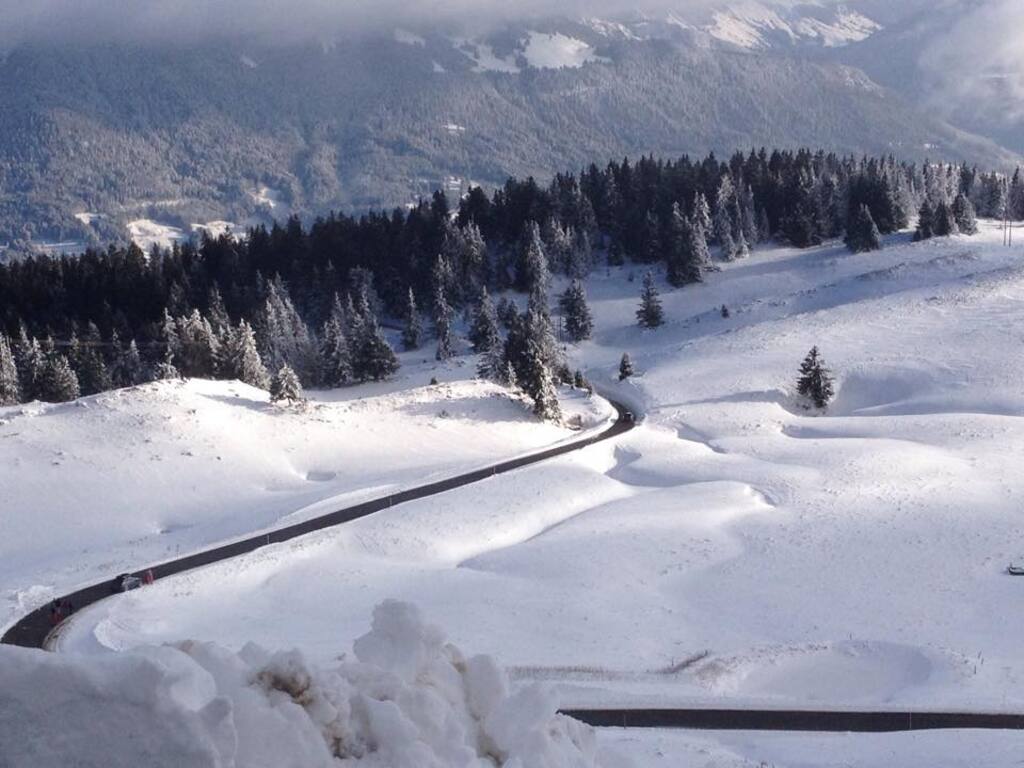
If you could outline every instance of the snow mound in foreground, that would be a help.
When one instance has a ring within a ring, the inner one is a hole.
[[[375,609],[372,630],[354,643],[355,662],[344,660],[334,669],[315,668],[298,651],[271,653],[251,644],[237,654],[213,644],[190,642],[95,658],[66,656],[16,648],[0,648],[0,763],[9,768],[63,766],[192,766],[266,768],[337,766],[444,768],[503,766],[510,768],[577,768],[612,765],[609,755],[599,755],[593,730],[556,712],[557,704],[548,690],[535,685],[510,694],[505,674],[489,656],[464,657],[437,628],[425,623],[415,605],[386,600]]]

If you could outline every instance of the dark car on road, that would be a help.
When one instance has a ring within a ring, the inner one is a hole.
[[[117,576],[111,584],[111,593],[118,593],[125,592],[140,588],[142,585],[142,580],[138,577],[128,573],[124,573]]]

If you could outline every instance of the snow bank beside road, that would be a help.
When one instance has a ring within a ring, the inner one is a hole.
[[[465,657],[410,604],[387,600],[375,609],[371,631],[354,642],[354,659],[327,670],[310,664],[298,651],[270,653],[250,643],[237,655],[213,644],[189,642],[100,657],[63,656],[13,648],[0,648],[0,763],[7,768],[46,768],[71,765],[104,768],[234,766],[277,768],[349,765],[379,768],[484,768],[488,766],[567,768],[620,765],[611,755],[600,754],[593,730],[556,713],[557,704],[547,690],[535,685],[510,694],[504,673],[489,656]]]

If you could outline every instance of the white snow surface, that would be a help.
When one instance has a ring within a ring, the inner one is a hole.
[[[0,537],[0,628],[58,593],[250,533],[295,522],[394,491],[449,476],[573,436],[573,431],[535,420],[526,404],[485,381],[465,381],[413,388],[413,378],[430,379],[408,358],[404,376],[396,382],[311,394],[311,403],[288,410],[269,404],[267,393],[236,382],[162,382],[108,393],[62,405],[33,404],[0,409],[0,466],[5,467],[0,493],[3,533]],[[594,426],[612,415],[606,402],[567,394],[566,408],[584,426]],[[388,393],[389,385],[407,389]]]
[[[1018,354],[1024,322],[1024,248],[1003,248],[997,225],[983,221],[981,235],[912,243],[907,233],[887,238],[882,252],[852,255],[836,242],[806,251],[769,246],[708,276],[704,285],[662,290],[668,324],[651,332],[636,328],[638,269],[599,270],[587,283],[596,337],[569,351],[593,381],[646,416],[641,426],[619,440],[167,580],[81,611],[60,638],[61,650],[100,655],[191,638],[240,652],[252,640],[267,648],[301,647],[311,664],[327,665],[361,632],[372,608],[388,597],[415,603],[447,629],[455,644],[502,659],[514,687],[553,683],[563,705],[725,706],[1022,711],[1024,707],[1024,649],[1019,640],[1020,580],[1004,574],[1007,563],[1023,556],[1024,356]],[[929,734],[870,736],[624,734],[610,730],[599,737],[647,764],[779,765],[1000,764],[1021,741],[1014,735]],[[0,427],[0,451],[22,459],[15,484],[34,483],[17,504],[4,501],[18,527],[49,509],[67,509],[103,494],[41,480],[75,421],[54,424],[54,416],[96,406],[35,407],[45,417]],[[261,510],[246,496],[247,472],[205,474],[204,463],[181,460],[173,474],[187,481],[146,495],[151,500],[182,493],[181,510]],[[818,345],[836,375],[837,399],[822,415],[808,411],[793,393],[797,365],[812,345]],[[30,556],[10,566],[4,582],[20,579],[22,601],[39,605],[49,584],[68,584],[68,573],[46,580],[19,576],[35,567]],[[404,451],[428,430],[381,442],[379,484],[392,483]],[[492,418],[481,427],[467,414],[459,451],[492,439],[499,450]],[[237,423],[231,417],[197,443],[207,455],[233,443]],[[51,558],[39,530],[57,531],[77,518],[65,512],[35,531],[36,558]],[[628,349],[638,374],[625,384],[614,381],[619,357]],[[302,507],[301,494],[291,487],[271,516]],[[58,558],[69,570],[107,545],[92,554],[65,547]],[[126,423],[121,433],[141,463],[148,450]],[[377,394],[401,399],[401,381],[379,386]],[[80,432],[102,456],[95,425]],[[404,426],[409,415],[380,402]],[[98,462],[92,474],[110,478],[112,469]],[[38,438],[50,453],[25,451]],[[306,425],[291,439],[305,441]]]
[[[61,639],[65,649],[122,649],[190,637],[241,648],[251,639],[271,648],[300,645],[317,660],[329,659],[346,627],[351,638],[372,606],[388,596],[417,603],[448,628],[457,643],[503,658],[514,681],[554,681],[567,705],[609,704],[891,708],[1019,709],[1024,706],[1024,657],[1012,608],[1022,583],[1003,573],[1008,562],[1021,555],[1024,437],[1024,356],[1014,354],[1024,313],[1024,266],[1021,249],[1002,249],[994,224],[980,235],[915,243],[899,234],[880,252],[852,256],[839,243],[805,251],[773,246],[709,275],[705,285],[663,292],[668,325],[641,332],[634,319],[639,281],[625,280],[630,268],[598,272],[587,283],[596,322],[595,338],[572,352],[596,382],[648,415],[643,425],[626,436],[559,459],[176,578],[86,610]],[[798,362],[817,343],[837,375],[837,398],[823,416],[806,411],[792,393]],[[639,375],[623,385],[613,381],[621,351],[630,350]]]
[[[551,34],[531,31],[525,43],[524,55],[531,67],[542,69],[578,68],[589,62],[602,60],[590,45],[583,41],[558,33]]]
[[[354,656],[318,666],[299,651],[270,653],[251,643],[237,654],[211,643],[187,642],[94,659],[3,647],[0,651],[0,763],[6,768],[59,768],[73,764],[82,768],[203,768],[326,768],[339,765],[370,768],[483,768],[487,766],[563,768],[622,765],[609,751],[599,749],[594,730],[556,713],[557,703],[550,690],[536,684],[510,693],[505,672],[488,656],[465,657],[438,628],[425,622],[414,606],[387,600],[374,610],[372,629],[354,642]]]
[[[178,227],[162,223],[149,219],[138,219],[129,222],[127,226],[130,238],[144,251],[148,251],[155,245],[163,248],[167,248],[178,242],[186,240],[188,236]]]

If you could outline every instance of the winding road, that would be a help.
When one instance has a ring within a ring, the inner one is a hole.
[[[770,710],[685,708],[658,709],[571,709],[563,713],[593,726],[602,727],[855,732],[885,732],[964,728],[977,729],[1024,729],[1024,714],[1006,713]],[[249,537],[140,570],[135,575],[141,576],[148,569],[158,579],[240,556],[271,544],[283,542],[317,531],[343,524],[404,503],[436,495],[576,451],[623,435],[636,426],[633,415],[623,404],[610,400],[617,413],[617,420],[601,432],[474,471],[381,497],[288,526]],[[47,648],[47,639],[53,631],[48,603],[30,613],[9,628],[0,640],[4,644],[43,649]],[[112,596],[110,579],[57,598],[80,609]]]

